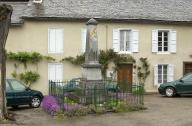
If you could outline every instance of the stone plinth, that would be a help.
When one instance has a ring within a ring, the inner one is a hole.
[[[83,78],[87,79],[88,80],[102,80],[101,67],[101,65],[99,64],[83,64],[82,67],[82,74]]]

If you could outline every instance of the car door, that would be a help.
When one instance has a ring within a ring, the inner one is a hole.
[[[15,104],[14,95],[12,88],[6,79],[6,96],[7,102],[7,106],[10,106]]]
[[[185,76],[178,82],[177,87],[179,90],[179,92],[189,94],[187,93],[192,93],[192,74],[190,74]]]
[[[8,81],[13,90],[12,89],[12,94],[14,97],[14,101],[16,105],[22,105],[29,104],[30,102],[30,94],[29,90],[26,90],[26,87],[22,84],[23,83],[19,81],[14,79],[9,79]]]

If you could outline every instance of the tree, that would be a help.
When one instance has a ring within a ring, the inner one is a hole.
[[[6,61],[5,50],[5,46],[9,30],[10,22],[11,24],[12,7],[8,5],[2,4],[4,5],[0,5],[0,71],[1,69],[0,76],[0,119],[3,119],[8,117],[8,115],[6,105],[6,85],[5,81],[6,75]]]

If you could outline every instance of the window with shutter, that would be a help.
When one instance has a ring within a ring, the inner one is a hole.
[[[115,52],[123,53],[138,52],[138,48],[139,36],[139,32],[138,30],[122,29],[114,29],[113,32],[113,48]]]
[[[169,48],[168,50],[168,46],[169,40],[168,42],[169,38],[169,31],[158,31],[158,52],[168,52]]]
[[[157,52],[161,54],[164,53],[176,53],[176,31],[172,30],[152,30],[152,52]]]
[[[129,30],[120,30],[120,51],[124,52],[128,51],[126,52],[131,52],[131,31]]]
[[[160,85],[160,84],[168,82],[173,81],[174,77],[174,66],[171,64],[157,64],[159,65],[155,65],[154,71],[155,85]]]
[[[61,63],[49,63],[48,66],[48,80],[57,81],[62,81],[63,79],[63,64]]]
[[[48,53],[63,53],[63,49],[64,43],[63,45],[64,41],[64,29],[54,28],[52,28],[48,30]]]

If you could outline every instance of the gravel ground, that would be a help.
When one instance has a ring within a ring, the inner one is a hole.
[[[163,97],[159,95],[146,95],[145,98],[145,106],[149,109],[135,112],[121,113],[107,114],[95,116],[93,115],[88,115],[90,116],[76,118],[59,120],[54,119],[50,116],[43,112],[41,108],[37,109],[23,108],[18,109],[20,110],[11,110],[17,114],[16,116],[17,122],[18,123],[12,124],[0,124],[0,125],[5,126],[16,126],[20,125],[27,126],[192,126],[192,96],[185,96],[180,97],[172,98]]]

